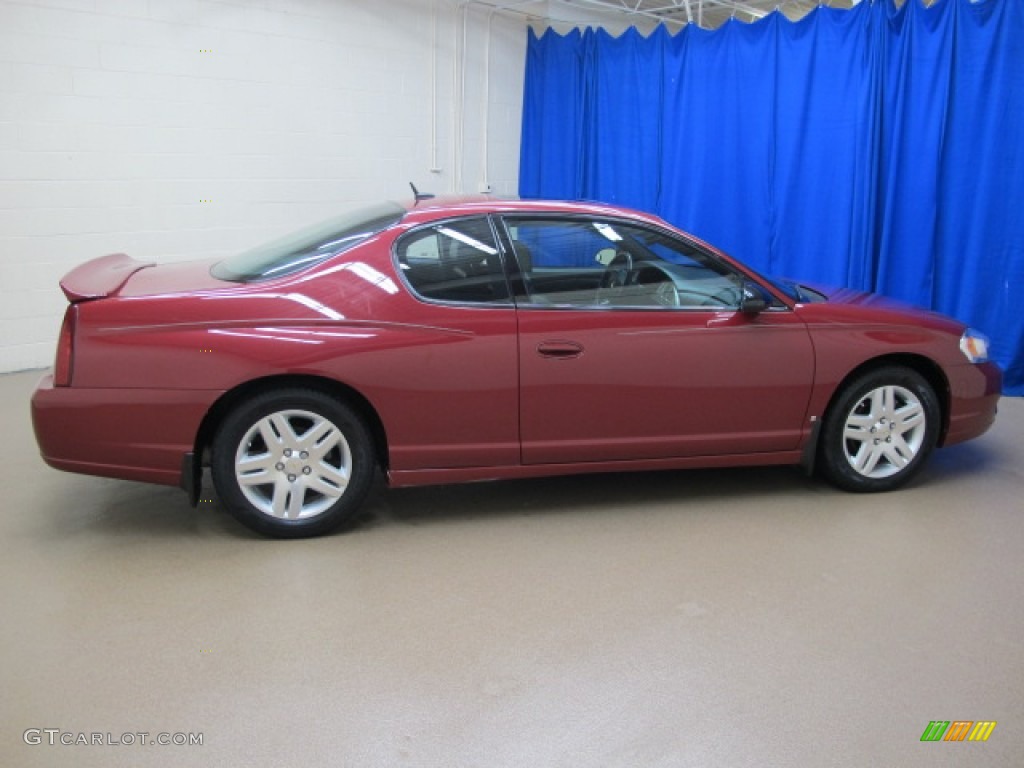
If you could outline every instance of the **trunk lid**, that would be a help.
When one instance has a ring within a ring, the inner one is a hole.
[[[219,260],[215,258],[204,259],[163,263],[152,268],[139,271],[122,288],[119,295],[126,297],[134,297],[228,289],[237,289],[240,284],[223,281],[211,275],[211,267]]]

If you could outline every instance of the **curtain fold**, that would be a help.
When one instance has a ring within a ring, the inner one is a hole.
[[[609,203],[624,203],[648,210],[657,205],[660,194],[661,140],[659,118],[662,112],[662,84],[663,46],[667,33],[662,27],[645,40],[634,27],[616,39],[603,30],[592,33],[595,71],[593,109],[589,116],[584,187],[597,191],[596,197]]]
[[[1024,115],[1024,3],[1019,0],[940,0],[928,8],[913,0],[897,9],[892,0],[865,0],[849,11],[819,7],[796,23],[775,12],[752,26],[733,20],[714,32],[689,25],[673,36],[661,27],[646,39],[634,29],[615,39],[603,31],[529,33],[520,171],[520,196],[602,200],[651,211],[719,246],[763,272],[878,291],[955,316],[992,336],[994,356],[1006,372],[1006,392],[1024,396],[1024,314],[1014,307],[1024,285]]]
[[[667,219],[733,253],[767,254],[773,220],[771,188],[771,120],[776,58],[773,51],[776,23],[774,14],[761,25],[730,23],[716,33],[689,26],[676,36],[667,71],[676,77],[666,88],[665,108],[661,121],[664,151],[662,195],[656,210]]]

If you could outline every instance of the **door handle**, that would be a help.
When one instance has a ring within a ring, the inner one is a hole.
[[[557,359],[572,359],[580,356],[584,349],[582,345],[571,341],[554,340],[541,342],[537,347],[537,351],[540,356]]]

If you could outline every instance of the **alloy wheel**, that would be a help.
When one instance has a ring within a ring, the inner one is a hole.
[[[352,474],[352,452],[341,430],[327,418],[309,411],[294,409],[271,413],[253,424],[240,441],[234,463],[236,480],[243,495],[256,509],[271,517],[289,520],[309,518],[326,512],[345,492]]]
[[[854,405],[847,416],[843,433],[843,447],[845,456],[851,467],[860,475],[874,479],[886,478],[898,473],[912,462],[924,443],[927,421],[924,406],[913,392],[901,386],[887,385],[869,391]]]

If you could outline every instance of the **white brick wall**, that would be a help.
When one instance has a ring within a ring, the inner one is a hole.
[[[0,0],[0,372],[50,365],[64,302],[56,283],[77,262],[120,250],[142,259],[161,261],[227,255],[352,204],[409,196],[408,181],[432,192],[473,191],[485,180],[500,194],[516,193],[526,22],[471,6],[465,11],[466,35],[462,33],[463,10],[451,0]],[[435,8],[437,56],[436,158],[440,173],[433,173],[431,74]],[[465,58],[465,89],[456,67]]]

